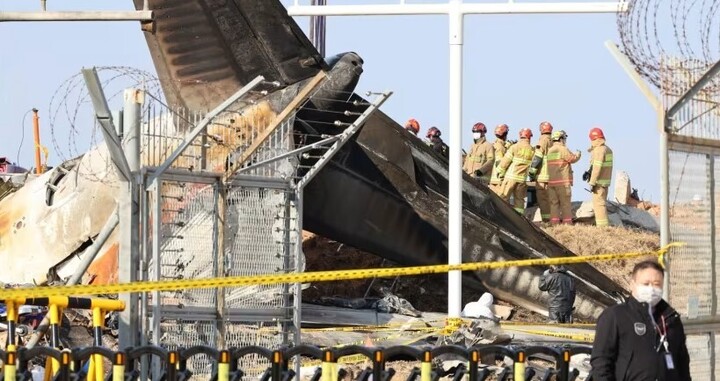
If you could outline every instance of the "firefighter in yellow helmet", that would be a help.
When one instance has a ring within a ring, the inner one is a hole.
[[[535,147],[535,155],[529,171],[529,180],[536,182],[536,192],[538,205],[541,213],[542,222],[548,222],[550,218],[550,201],[547,188],[549,179],[546,155],[551,145],[551,134],[553,130],[553,126],[549,122],[545,121],[538,126],[541,134],[538,143]]]
[[[611,181],[613,165],[613,151],[607,146],[603,131],[599,128],[592,128],[589,133],[589,137],[591,141],[591,146],[588,150],[591,154],[591,168],[583,174],[583,179],[592,187],[593,201],[593,206],[595,217],[596,226],[609,226],[606,205],[608,191]]]
[[[498,170],[498,176],[503,178],[502,191],[500,195],[504,200],[509,201],[511,194],[513,197],[513,204],[514,208],[518,213],[523,214],[525,209],[525,199],[527,192],[526,178],[534,155],[534,147],[529,143],[532,136],[531,130],[526,128],[519,131],[519,141],[511,146],[506,153],[499,165]]]
[[[501,161],[509,147],[507,139],[509,128],[506,124],[501,124],[496,127],[494,132],[496,139],[493,144],[494,156],[494,161],[490,181],[490,189],[494,191],[496,194],[501,195],[502,191],[502,179],[498,175],[498,168]]]
[[[486,140],[485,135],[487,131],[486,127],[483,123],[479,122],[472,127],[473,137],[474,142],[470,149],[469,153],[465,158],[463,169],[466,173],[480,179],[484,184],[488,184],[490,179],[494,162],[494,151],[492,145]]]
[[[581,157],[581,152],[572,153],[566,146],[567,134],[562,130],[552,132],[551,138],[553,143],[549,149],[547,155],[548,173],[549,177],[548,186],[548,192],[551,205],[550,214],[550,224],[558,224],[562,221],[563,224],[572,224],[572,215],[571,202],[572,196],[573,174],[571,165],[579,161]]]

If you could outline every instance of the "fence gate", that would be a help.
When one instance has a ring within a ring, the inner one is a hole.
[[[720,366],[718,356],[720,333],[716,333],[720,320],[717,303],[718,291],[718,274],[717,245],[719,220],[717,210],[719,191],[716,184],[720,176],[720,105],[710,82],[680,109],[668,122],[668,163],[670,227],[670,240],[687,243],[682,247],[674,250],[668,261],[669,277],[669,301],[686,320],[687,344],[691,359],[692,376],[696,379],[709,380],[720,379]],[[707,69],[679,61],[669,64],[663,73],[666,83],[674,83],[673,78],[682,77],[685,83],[696,83]],[[663,88],[665,109],[676,103],[682,94]]]

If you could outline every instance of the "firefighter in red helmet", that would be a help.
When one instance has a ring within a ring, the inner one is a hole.
[[[487,130],[485,124],[479,122],[472,126],[473,139],[473,143],[468,154],[465,158],[463,169],[466,173],[479,179],[485,184],[489,183],[495,157],[492,145],[487,141],[485,137]]]
[[[549,122],[545,121],[539,124],[539,130],[541,135],[535,148],[535,152],[529,173],[529,180],[536,183],[537,202],[541,213],[541,218],[543,222],[548,222],[550,218],[550,203],[548,191],[548,184],[549,178],[547,160],[547,152],[552,144],[551,139],[551,134],[554,128]]]
[[[609,222],[607,214],[606,203],[609,187],[611,182],[613,165],[613,152],[606,144],[605,136],[602,129],[595,127],[590,130],[589,135],[591,146],[588,150],[591,154],[591,168],[583,174],[583,180],[587,181],[591,188],[593,196],[593,206],[595,217],[596,226],[608,226]]]
[[[494,133],[497,138],[493,144],[494,158],[494,162],[490,179],[490,189],[494,191],[496,194],[500,195],[502,191],[502,179],[498,175],[498,167],[509,146],[507,138],[509,128],[507,124],[501,124],[495,127]]]

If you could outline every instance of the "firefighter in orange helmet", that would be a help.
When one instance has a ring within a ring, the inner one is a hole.
[[[535,155],[529,171],[529,177],[530,181],[534,181],[536,185],[537,202],[541,213],[541,218],[543,222],[548,222],[550,218],[550,201],[547,188],[549,179],[547,161],[547,152],[552,144],[551,139],[551,134],[553,130],[553,126],[549,122],[545,121],[538,126],[541,134],[538,143],[535,147]]]
[[[548,183],[548,192],[551,204],[550,219],[550,224],[558,224],[562,221],[563,224],[572,224],[572,215],[571,202],[572,196],[573,174],[571,165],[580,160],[581,156],[581,152],[577,150],[574,154],[566,147],[567,135],[564,131],[560,130],[552,133],[552,137],[553,144],[548,151],[547,156],[549,180]]]
[[[480,179],[484,184],[488,184],[492,170],[494,159],[494,151],[492,145],[486,140],[485,136],[487,129],[483,123],[479,122],[472,126],[473,140],[474,142],[470,149],[469,153],[465,158],[463,167],[463,171],[470,175]]]
[[[525,199],[527,192],[526,178],[534,155],[534,147],[530,144],[530,140],[533,135],[530,129],[525,128],[519,131],[519,141],[511,146],[506,153],[499,165],[498,170],[498,177],[503,178],[502,191],[500,195],[504,200],[509,201],[511,194],[513,197],[513,204],[514,208],[518,213],[523,214],[525,209]]]
[[[420,130],[420,126],[419,122],[415,119],[412,119],[412,118],[407,121],[405,125],[405,129],[410,132],[417,136]]]
[[[500,195],[502,191],[502,179],[498,175],[498,167],[506,152],[509,147],[508,145],[507,136],[510,128],[505,124],[501,124],[495,127],[494,133],[497,138],[493,144],[494,160],[490,181],[490,189],[494,191],[496,194]]]
[[[609,226],[606,205],[608,191],[611,181],[613,165],[613,152],[606,144],[605,136],[601,129],[596,127],[591,129],[589,133],[589,138],[591,141],[591,146],[588,150],[591,154],[591,166],[589,170],[584,173],[583,178],[592,187],[593,201],[593,206],[595,217],[596,226]]]

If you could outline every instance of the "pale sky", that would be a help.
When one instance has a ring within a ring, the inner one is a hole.
[[[615,152],[615,169],[627,171],[641,196],[659,203],[659,140],[654,111],[603,45],[607,39],[619,43],[616,15],[585,15],[475,15],[465,17],[464,64],[463,145],[467,150],[471,143],[471,125],[480,120],[491,129],[499,123],[508,123],[513,140],[521,128],[531,128],[537,140],[539,123],[546,120],[569,134],[568,147],[583,150],[583,158],[575,167],[574,201],[590,199],[580,175],[588,168],[588,130],[596,125],[604,129],[609,145]],[[20,165],[32,167],[33,153],[31,116],[22,127],[23,116],[33,107],[40,109],[41,123],[46,123],[51,98],[63,81],[78,73],[83,66],[128,66],[155,72],[144,39],[137,22],[77,23],[0,23],[0,127],[4,135],[0,142],[0,154],[15,162],[24,129],[25,138],[20,154]],[[410,116],[421,121],[421,135],[432,125],[439,127],[448,141],[448,28],[446,16],[373,16],[369,17],[332,17],[328,19],[327,55],[354,50],[364,59],[364,72],[356,92],[391,90],[395,93],[381,109],[402,125]],[[131,1],[54,0],[47,3],[54,10],[131,9]],[[43,144],[50,149],[50,165],[57,165],[60,157],[53,147],[47,125],[41,124]],[[0,4],[0,10],[39,10],[39,2],[18,2]],[[58,122],[55,133],[60,148],[67,149],[67,127]],[[92,130],[92,115],[80,115],[78,121],[85,136]],[[297,18],[300,27],[307,32],[307,18]],[[392,1],[354,1],[354,3],[383,3]]]

